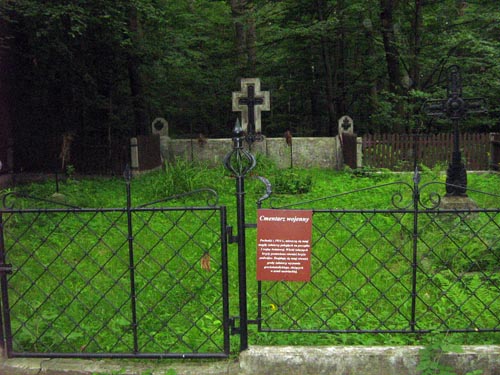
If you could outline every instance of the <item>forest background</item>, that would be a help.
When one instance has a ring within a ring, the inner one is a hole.
[[[2,90],[8,93],[8,104],[17,154],[37,160],[33,150],[40,141],[70,133],[79,138],[123,138],[149,133],[152,118],[163,117],[170,122],[170,135],[174,137],[194,137],[201,133],[209,137],[229,137],[237,115],[231,111],[231,92],[239,90],[239,79],[245,77],[261,77],[262,89],[271,91],[271,112],[263,114],[263,133],[269,136],[281,136],[288,129],[296,136],[336,136],[338,118],[346,114],[354,118],[357,133],[421,131],[426,132],[449,131],[449,122],[426,119],[419,110],[427,98],[446,98],[446,68],[453,64],[461,66],[465,97],[484,97],[488,102],[489,116],[469,119],[463,126],[470,131],[499,130],[500,98],[500,10],[497,0],[137,0],[0,0],[0,65]]]

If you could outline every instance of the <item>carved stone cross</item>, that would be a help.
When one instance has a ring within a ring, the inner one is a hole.
[[[343,133],[353,134],[354,132],[354,123],[351,117],[350,117],[346,115],[341,117],[338,121],[338,131],[340,136]]]
[[[270,111],[270,96],[268,91],[260,91],[260,79],[256,78],[246,78],[241,80],[241,92],[233,92],[232,97],[232,108],[233,112],[241,112],[243,132],[251,133],[261,133],[261,111]]]
[[[434,117],[445,117],[452,120],[454,129],[454,147],[452,156],[452,160],[447,171],[446,187],[447,195],[458,196],[466,196],[467,184],[466,170],[462,161],[459,142],[459,121],[469,114],[478,113],[486,113],[485,102],[483,98],[476,98],[466,99],[462,98],[462,86],[459,67],[455,65],[448,68],[448,79],[447,98],[440,100],[429,100],[424,103],[423,110],[427,115]]]

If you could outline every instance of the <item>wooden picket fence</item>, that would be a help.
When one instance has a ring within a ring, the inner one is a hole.
[[[453,147],[453,133],[442,133],[440,134],[369,134],[362,137],[363,166],[378,168],[387,168],[393,170],[412,170],[414,166],[414,157],[416,152],[418,165],[424,165],[431,168],[439,164],[447,165],[451,158]],[[490,150],[490,133],[462,133],[460,137],[460,147],[467,170],[487,170],[490,166],[489,154]]]

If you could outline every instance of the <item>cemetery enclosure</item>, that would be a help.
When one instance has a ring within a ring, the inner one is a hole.
[[[311,280],[307,282],[255,282],[255,247],[253,225],[247,222],[247,273],[242,277],[249,281],[244,295],[253,296],[247,301],[237,296],[242,276],[232,243],[236,240],[229,226],[235,217],[226,217],[226,208],[210,202],[216,195],[207,189],[209,200],[204,206],[176,204],[172,201],[115,209],[84,209],[17,198],[18,205],[8,196],[1,210],[1,222],[2,342],[9,356],[66,357],[135,357],[139,358],[190,357],[223,357],[238,349],[231,345],[231,333],[241,334],[244,322],[239,319],[238,308],[248,304],[249,320],[245,323],[269,334],[290,333],[425,333],[430,331],[449,332],[499,332],[500,252],[500,211],[497,194],[469,191],[481,208],[454,210],[440,208],[438,192],[444,190],[443,184],[421,184],[417,173],[412,184],[398,182],[305,202],[294,202],[282,198],[279,206],[268,200],[265,205],[285,210],[312,209],[313,216]],[[388,203],[382,207],[365,207],[363,195],[379,194]],[[344,208],[347,196],[359,196],[360,207]],[[258,332],[247,333],[251,344]]]
[[[398,171],[413,171],[415,155],[419,164],[432,168],[438,165],[447,165],[450,161],[453,148],[453,133],[441,133],[439,134],[367,134],[358,139],[359,146],[358,151],[358,164],[371,168],[385,168]],[[275,162],[280,168],[295,167],[314,167],[338,169],[342,168],[342,147],[338,137],[322,138],[294,137],[291,148],[284,138],[267,138],[262,142],[258,142],[253,145],[253,151],[265,155]],[[213,165],[218,165],[230,143],[230,139],[207,139],[201,144],[196,140],[162,139],[162,146],[165,159],[173,159],[181,157],[198,162],[203,162]],[[460,139],[460,144],[463,151],[465,163],[468,170],[487,170],[497,163],[492,162],[497,154],[498,145],[494,134],[482,133],[462,133]]]
[[[441,133],[439,134],[370,134],[363,136],[363,165],[375,168],[387,168],[393,170],[413,170],[414,158],[427,167],[432,168],[439,164],[446,164],[450,161],[453,148],[453,133]],[[461,133],[460,138],[460,144],[463,151],[466,167],[470,170],[488,170],[493,157],[492,153],[494,146],[494,135],[486,133]]]
[[[413,150],[416,149],[419,163],[431,168],[438,164],[446,165],[450,161],[452,146],[452,134],[421,135],[417,136],[418,147],[414,147],[415,137],[410,134],[376,134],[362,136],[360,156],[363,166],[374,168],[387,168],[393,170],[413,170]],[[281,168],[296,167],[313,167],[340,169],[342,164],[340,158],[342,151],[338,137],[326,137],[322,138],[294,137],[291,148],[284,138],[266,138],[264,142],[258,142],[253,145],[253,151],[267,156]],[[82,145],[76,141],[71,163],[78,174],[91,174],[96,173],[121,175],[126,164],[130,162],[130,147],[129,140],[122,140],[110,146],[90,143]],[[231,139],[216,139],[206,138],[202,143],[197,139],[172,139],[160,136],[163,159],[168,160],[183,158],[212,165],[219,165],[231,143]],[[462,135],[460,144],[463,149],[467,168],[471,170],[487,170],[498,165],[499,158],[497,135],[491,134],[472,133]],[[34,170],[58,171],[60,162],[57,158],[59,154],[60,143],[54,143],[51,154],[55,158],[34,158],[37,164],[33,165]],[[39,164],[45,160],[49,160],[51,168],[44,169]],[[145,159],[140,160],[139,165],[148,165],[147,159],[152,157],[145,152]],[[31,170],[27,163],[25,170]]]

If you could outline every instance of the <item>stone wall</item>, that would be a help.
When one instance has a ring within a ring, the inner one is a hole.
[[[339,140],[335,137],[304,138],[293,138],[292,146],[288,145],[284,138],[266,138],[261,142],[257,142],[252,145],[252,153],[265,155],[276,163],[280,168],[297,167],[315,167],[337,169],[342,168],[342,153]],[[216,166],[222,163],[225,155],[232,150],[233,144],[232,139],[206,139],[202,140],[192,139],[171,139],[162,135],[160,139],[163,158],[171,161],[179,158],[206,163],[211,166]]]

